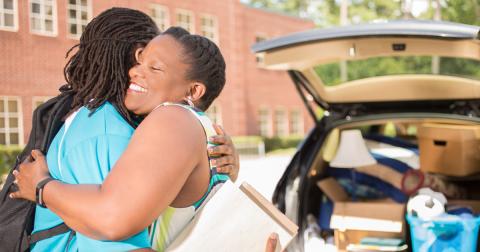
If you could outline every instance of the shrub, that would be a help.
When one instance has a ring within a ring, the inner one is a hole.
[[[23,149],[22,147],[18,146],[4,146],[0,145],[0,184],[4,183],[3,182],[3,175],[7,173],[14,166],[16,159],[16,157],[20,154]]]
[[[301,141],[303,140],[303,136],[288,136],[284,137],[280,137],[264,138],[265,146],[265,150],[267,153],[274,150],[281,149],[296,148]]]

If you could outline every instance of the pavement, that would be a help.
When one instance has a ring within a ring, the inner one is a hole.
[[[277,183],[283,174],[288,164],[290,163],[292,156],[288,155],[275,155],[271,156],[259,157],[254,158],[250,157],[240,157],[240,169],[239,176],[236,183],[239,184],[245,181],[255,188],[257,191],[270,201],[271,199]]]

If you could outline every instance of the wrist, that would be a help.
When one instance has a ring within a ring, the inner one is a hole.
[[[46,208],[45,202],[44,199],[44,194],[45,186],[50,182],[56,179],[54,179],[50,177],[46,177],[41,180],[38,183],[36,187],[36,195],[35,200],[36,204],[42,207]]]

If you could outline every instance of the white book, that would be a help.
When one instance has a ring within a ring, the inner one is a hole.
[[[223,252],[244,252],[263,252],[268,238],[272,232],[276,232],[279,237],[279,246],[277,243],[277,251],[283,250],[292,240],[296,235],[298,231],[298,227],[277,209],[267,200],[248,184],[244,182],[238,187],[230,181],[227,181],[220,189],[196,215],[190,224],[184,229],[173,243],[168,247],[167,251],[172,252],[190,252],[194,251],[203,252]]]

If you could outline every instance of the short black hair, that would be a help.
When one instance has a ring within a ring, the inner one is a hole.
[[[129,81],[128,71],[135,63],[134,52],[136,48],[145,46],[148,42],[160,33],[154,21],[147,15],[141,11],[125,8],[111,8],[101,13],[88,24],[80,38],[80,43],[69,50],[67,56],[74,48],[78,47],[78,51],[70,58],[64,69],[64,75],[67,82],[72,88],[75,94],[72,106],[72,111],[84,106],[93,111],[107,101],[111,102],[127,121],[133,124],[132,118],[124,103],[125,96]]]
[[[212,41],[205,37],[197,35],[193,35],[181,27],[171,27],[162,34],[165,35],[169,35],[182,45],[185,58],[185,62],[189,65],[186,75],[186,80],[202,82],[206,87],[206,91],[204,95],[197,106],[201,110],[205,111],[218,96],[221,92],[226,82],[226,66],[225,61],[221,52],[217,45]]]

